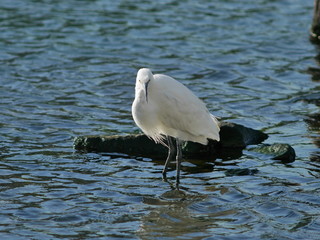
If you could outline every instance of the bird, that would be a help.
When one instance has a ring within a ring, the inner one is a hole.
[[[168,168],[168,164],[176,158],[176,182],[175,186],[179,191],[180,177],[180,172],[182,157],[182,143],[185,141],[190,141],[202,144],[207,145],[209,139],[220,141],[219,131],[220,131],[219,123],[216,117],[210,114],[204,102],[198,98],[195,94],[184,85],[178,81],[171,77],[163,74],[157,74],[153,75],[152,71],[148,68],[140,68],[137,73],[135,87],[135,97],[132,106],[132,115],[136,124],[147,136],[155,141],[168,147],[168,153],[162,173],[163,180],[167,180],[166,175]]]

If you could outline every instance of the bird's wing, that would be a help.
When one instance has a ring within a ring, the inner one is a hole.
[[[160,75],[162,76],[157,83],[155,91],[156,98],[155,100],[160,103],[156,105],[159,119],[165,127],[178,130],[183,132],[187,132],[193,135],[198,136],[202,135],[209,138],[218,135],[219,129],[217,122],[212,119],[211,115],[208,111],[204,103],[189,90],[189,89],[179,82],[171,78],[164,75]]]

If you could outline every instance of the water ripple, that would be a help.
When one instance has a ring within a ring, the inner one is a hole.
[[[145,1],[55,1],[29,1],[13,0],[0,2],[0,48],[1,95],[0,108],[0,195],[1,203],[0,226],[2,239],[61,239],[65,238],[114,239],[122,238],[131,239],[179,238],[188,239],[317,239],[319,234],[319,141],[319,127],[317,121],[318,105],[298,100],[309,94],[317,94],[319,89],[317,77],[317,52],[307,39],[312,11],[312,2],[287,1],[184,1],[168,0],[159,2]],[[139,67],[150,67],[157,73],[166,73],[178,79],[196,92],[199,97],[205,100],[210,111],[225,119],[258,129],[262,129],[269,134],[269,142],[284,142],[293,145],[297,153],[297,161],[289,165],[284,165],[245,150],[241,158],[223,161],[219,159],[215,162],[185,161],[182,168],[182,192],[173,191],[174,172],[168,172],[168,183],[161,180],[163,161],[128,156],[117,153],[100,154],[92,153],[84,154],[73,152],[72,139],[79,135],[138,133],[131,116],[131,105],[134,95],[135,74]],[[252,176],[226,176],[225,171],[231,168],[259,169],[258,173]]]

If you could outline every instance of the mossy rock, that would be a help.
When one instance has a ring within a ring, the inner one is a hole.
[[[227,122],[222,122],[220,128],[220,142],[209,140],[208,146],[192,142],[185,142],[182,148],[184,157],[188,158],[207,159],[214,159],[218,157],[224,158],[233,158],[241,156],[242,151],[247,145],[258,144],[265,140],[268,136],[264,133],[260,131],[245,127],[241,125]],[[82,151],[91,152],[122,153],[135,156],[142,156],[156,158],[165,158],[167,154],[167,148],[161,144],[157,144],[153,141],[143,134],[135,134],[131,135],[95,136],[79,136],[74,139],[74,149]]]
[[[295,150],[288,144],[279,143],[275,143],[270,145],[268,144],[263,144],[256,147],[250,149],[250,151],[254,151],[257,152],[264,154],[271,155],[273,160],[281,160],[281,162],[286,163],[290,163],[295,161],[296,153],[295,155]]]

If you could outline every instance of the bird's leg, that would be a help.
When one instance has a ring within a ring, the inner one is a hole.
[[[164,181],[168,180],[166,178],[166,174],[168,166],[168,164],[169,164],[172,159],[173,161],[173,159],[175,155],[175,148],[173,140],[173,138],[169,136],[167,136],[168,148],[169,148],[168,153],[168,154],[164,167],[163,172],[162,170],[163,179]]]
[[[176,159],[176,189],[179,190],[180,176],[180,172],[182,157],[182,142],[178,139],[176,139],[177,152]]]

